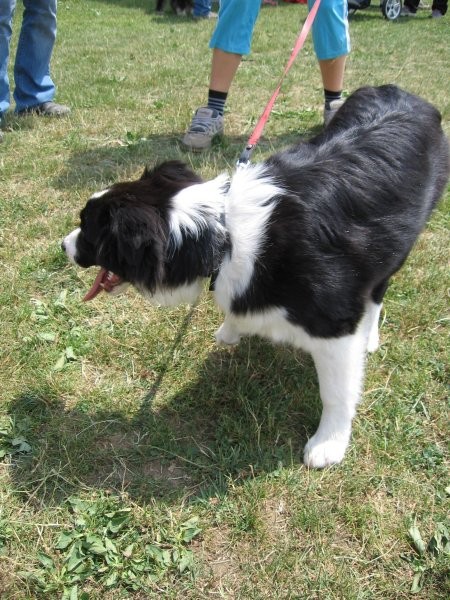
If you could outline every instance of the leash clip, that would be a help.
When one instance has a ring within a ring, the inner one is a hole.
[[[251,155],[254,149],[255,144],[248,144],[244,150],[242,152],[236,164],[237,168],[245,168],[249,166],[250,160]]]

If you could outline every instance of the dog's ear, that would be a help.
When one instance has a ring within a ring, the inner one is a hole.
[[[151,183],[157,188],[164,188],[169,186],[181,189],[195,183],[201,183],[202,179],[187,166],[184,162],[176,160],[172,160],[170,161],[166,161],[158,165],[153,170],[147,167],[141,177],[142,180],[151,180]]]
[[[128,282],[142,284],[151,291],[161,282],[164,274],[164,259],[168,232],[164,221],[158,212],[152,206],[136,205],[121,201],[109,207],[109,226],[103,229],[103,233],[99,249],[100,264],[105,266]]]

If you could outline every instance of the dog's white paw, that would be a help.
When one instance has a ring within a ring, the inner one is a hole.
[[[334,439],[319,440],[315,434],[307,443],[304,450],[304,464],[311,468],[323,468],[331,465],[340,463],[343,459],[348,445],[347,441]]]
[[[227,345],[237,345],[240,340],[240,336],[236,330],[231,327],[225,322],[224,322],[215,333],[215,339],[218,344]]]

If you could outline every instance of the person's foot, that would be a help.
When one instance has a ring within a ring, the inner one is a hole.
[[[49,101],[21,110],[17,114],[21,116],[25,115],[34,114],[42,116],[57,117],[67,116],[70,112],[70,108],[67,106],[53,102],[54,101]]]
[[[401,10],[399,16],[415,16],[416,14],[416,12],[415,12],[408,7],[409,6],[404,5]]]
[[[433,9],[432,12],[431,17],[434,18],[442,18],[444,16],[441,11],[437,9]]]
[[[217,13],[210,11],[208,14],[204,15],[197,15],[193,14],[193,18],[196,19],[214,19],[218,17],[218,13]]]
[[[182,142],[187,149],[194,151],[202,151],[210,148],[212,140],[215,136],[223,133],[223,117],[217,110],[206,107],[201,107],[196,111],[188,131],[183,137]]]
[[[324,126],[328,125],[336,113],[339,109],[344,103],[345,99],[341,98],[341,99],[332,100],[329,104],[325,105],[324,110]]]

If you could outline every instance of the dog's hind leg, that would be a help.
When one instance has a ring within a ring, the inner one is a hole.
[[[310,438],[305,447],[304,454],[304,462],[308,467],[322,468],[342,461],[350,439],[352,422],[361,393],[363,382],[366,350],[367,344],[367,323],[361,323],[355,334],[333,339],[317,340],[311,352],[317,370],[323,409],[319,426],[315,434]]]
[[[376,351],[379,346],[379,319],[382,308],[382,303],[376,304],[371,302],[367,308],[368,330],[367,351],[371,353]]]
[[[382,308],[382,301],[390,280],[386,279],[376,286],[371,295],[372,299],[367,305],[365,318],[368,326],[368,331],[367,352],[373,352],[377,350],[379,346],[379,319]]]

